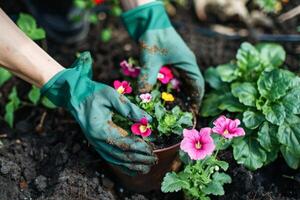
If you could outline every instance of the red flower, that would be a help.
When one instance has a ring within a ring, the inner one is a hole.
[[[115,80],[113,84],[115,89],[116,89],[119,94],[130,94],[132,91],[132,89],[129,82],[125,81],[119,82],[121,81]]]
[[[148,123],[147,117],[146,119],[145,117],[141,119],[140,122],[136,123],[131,126],[131,130],[133,134],[142,136],[143,137],[147,137],[151,135],[151,129]]]
[[[104,3],[105,0],[93,0],[93,2],[97,5]]]
[[[168,67],[164,66],[160,69],[160,70],[158,74],[158,77],[157,77],[160,82],[164,84],[166,84],[170,82],[173,77],[174,77],[172,72]]]

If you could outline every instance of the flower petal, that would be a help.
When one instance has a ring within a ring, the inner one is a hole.
[[[131,128],[132,133],[136,135],[141,135],[140,129],[139,128],[141,124],[140,123],[136,123],[132,125]]]

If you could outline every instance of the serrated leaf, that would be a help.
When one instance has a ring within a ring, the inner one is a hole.
[[[161,191],[165,193],[172,192],[177,192],[182,189],[189,188],[190,186],[188,182],[188,181],[180,179],[180,177],[174,172],[170,173],[167,173],[163,180],[161,187]]]
[[[29,37],[34,40],[44,39],[45,37],[45,32],[43,29],[39,28],[37,28],[37,25],[35,20],[32,16],[28,14],[20,13],[19,19],[17,20],[17,24],[22,31]]]
[[[256,50],[257,48],[260,53],[260,57],[265,64],[266,65],[271,65],[274,67],[279,67],[284,63],[286,56],[286,54],[282,46],[278,44],[270,43],[261,43],[257,45],[256,46]]]
[[[37,104],[40,99],[41,93],[40,94],[40,89],[35,86],[32,86],[32,89],[29,91],[28,96],[29,100],[35,105],[37,105]]]
[[[242,70],[240,71],[249,71],[255,68],[261,67],[260,66],[260,60],[259,53],[253,45],[247,42],[245,42],[241,44],[241,46],[238,51],[236,56],[237,62],[238,67]]]
[[[259,112],[256,112],[248,110],[243,113],[243,122],[247,128],[251,129],[255,129],[260,126],[260,124],[264,121],[265,121],[264,115]]]
[[[298,156],[300,156],[300,118],[296,116],[291,116],[293,117],[289,117],[287,121],[280,126],[279,127],[277,136],[280,143],[283,144],[294,154]]]
[[[300,114],[300,88],[299,86],[295,88],[294,88],[288,92],[286,96],[283,97],[282,102],[284,106],[287,111],[292,113],[295,114]]]
[[[184,112],[182,116],[178,119],[177,124],[189,126],[192,126],[193,124],[193,117],[192,113],[186,112]]]
[[[300,156],[298,156],[294,154],[293,153],[289,148],[283,145],[282,145],[280,149],[283,156],[285,160],[289,167],[293,168],[294,169],[298,169],[300,166]]]
[[[256,101],[258,93],[254,84],[249,82],[244,82],[242,83],[236,82],[232,84],[231,85],[231,91],[233,95],[239,99],[239,102],[243,103],[245,105],[255,107],[256,105]]]
[[[284,96],[289,88],[295,75],[288,71],[279,69],[274,69],[270,71],[264,71],[260,76],[257,83],[259,92],[262,96],[266,98],[270,101],[274,101]]]
[[[0,87],[7,81],[12,77],[12,75],[9,71],[5,69],[0,66]]]
[[[237,162],[238,163],[243,165],[249,169],[251,170],[255,170],[263,166],[266,159],[267,158],[265,150],[262,148],[256,139],[250,136],[246,136],[244,137],[235,139],[232,146],[233,146],[233,153],[234,157]]]
[[[212,182],[210,182],[204,189],[203,187],[203,192],[207,193],[205,194],[223,195],[225,194],[223,186],[226,183],[231,183],[231,177],[228,175],[224,173],[221,173],[217,172],[213,174],[213,178]]]
[[[237,78],[236,71],[236,65],[232,64],[228,63],[230,64],[225,64],[217,66],[216,70],[219,75],[221,80],[225,82],[231,82]]]
[[[277,125],[281,125],[283,123],[286,116],[286,114],[284,106],[283,107],[282,103],[274,103],[272,104],[266,104],[262,107],[262,111],[265,116],[266,119],[273,124]]]

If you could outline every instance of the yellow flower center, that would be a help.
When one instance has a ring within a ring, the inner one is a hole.
[[[117,90],[117,91],[119,94],[123,94],[125,90],[126,89],[122,86],[120,86]]]
[[[141,131],[142,133],[146,132],[147,128],[147,126],[143,125],[139,126],[140,133]]]
[[[198,149],[200,149],[202,145],[201,144],[199,141],[195,144],[195,148]]]
[[[164,101],[168,101],[173,102],[175,98],[174,97],[173,95],[169,93],[163,92],[162,94],[162,98]]]
[[[162,79],[164,78],[164,75],[160,73],[159,72],[157,78]]]
[[[230,132],[226,129],[223,133],[225,135],[229,133]]]

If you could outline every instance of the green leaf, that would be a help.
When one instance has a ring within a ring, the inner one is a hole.
[[[300,156],[298,156],[294,154],[293,153],[287,146],[282,145],[280,149],[283,156],[285,160],[289,167],[293,168],[294,169],[298,169],[300,166]]]
[[[216,70],[220,77],[222,81],[227,82],[231,82],[237,78],[236,71],[236,65],[232,64],[228,63],[230,64],[225,64],[217,66]]]
[[[260,144],[266,151],[271,152],[271,151],[276,152],[275,149],[277,149],[277,145],[278,147],[279,145],[277,138],[277,134],[278,130],[277,126],[275,126],[267,122],[263,122],[265,123],[261,126],[259,131],[258,132],[258,137],[257,139]]]
[[[43,29],[39,28],[37,28],[37,25],[35,20],[32,16],[28,14],[20,13],[19,19],[17,20],[17,24],[22,31],[29,37],[34,40],[38,40],[46,38],[45,37],[45,32]]]
[[[221,113],[223,111],[219,109],[218,108],[218,107],[221,101],[222,97],[221,95],[212,92],[208,94],[207,94],[204,99],[201,106],[201,110],[200,112],[203,117],[215,116]]]
[[[289,112],[295,114],[300,114],[300,87],[295,87],[297,88],[293,88],[292,90],[287,93],[287,95],[283,97],[282,102],[288,113]]]
[[[288,71],[279,69],[275,69],[271,71],[265,71],[261,74],[257,83],[258,85],[258,89],[261,95],[266,98],[270,101],[274,101],[284,96],[289,88],[292,81],[294,77],[294,74]]]
[[[12,75],[9,71],[5,69],[0,66],[0,87],[7,81],[12,77]]]
[[[298,156],[300,156],[300,118],[294,115],[295,116],[289,116],[289,117],[286,122],[279,126],[278,133],[277,138],[278,136],[278,141],[282,144],[283,144],[294,154]]]
[[[254,84],[249,82],[239,83],[240,82],[236,82],[232,84],[231,85],[231,91],[233,95],[239,99],[239,102],[243,103],[245,105],[255,107],[256,105],[256,101],[258,93]]]
[[[47,108],[52,109],[56,108],[56,104],[55,106],[47,97],[43,97],[41,101],[42,105],[46,107]]]
[[[282,46],[278,44],[270,43],[262,43],[257,45],[256,46],[256,50],[257,48],[260,53],[260,57],[266,65],[271,65],[274,67],[279,67],[284,63],[286,56],[286,54]]]
[[[4,118],[7,123],[8,123],[10,127],[13,127],[14,119],[14,112],[19,108],[20,102],[19,98],[18,98],[16,86],[15,88],[14,86],[10,94],[9,95],[9,102],[6,104],[5,109],[5,114]]]
[[[161,187],[161,191],[165,193],[172,192],[177,192],[182,189],[189,188],[190,186],[188,181],[187,180],[183,180],[174,172],[170,173],[167,173],[164,178]]]
[[[263,116],[260,112],[256,112],[248,110],[243,113],[243,122],[247,128],[252,129],[256,129],[264,120],[265,122],[264,114]]]
[[[156,120],[161,120],[165,114],[166,113],[166,109],[160,104],[159,103],[155,105],[155,117],[158,119]]]
[[[240,70],[246,72],[254,69],[260,67],[260,57],[259,53],[254,46],[247,42],[243,42],[245,43],[242,43],[240,48],[237,53],[236,57],[237,61],[237,64]]]
[[[171,127],[175,125],[176,124],[176,120],[177,120],[176,116],[168,114],[165,114],[164,119],[164,124],[167,126]]]
[[[242,112],[244,109],[245,108],[244,105],[239,102],[237,98],[235,98],[230,92],[225,94],[224,95],[221,100],[221,102],[218,107],[218,109],[222,110],[226,110],[230,112]]]
[[[177,124],[189,126],[192,126],[193,124],[193,117],[192,113],[188,112],[184,112],[182,116],[178,119]]]
[[[231,181],[232,181],[230,176],[224,173],[221,173],[218,172],[214,173],[212,177],[213,177],[213,181],[208,184],[204,189],[203,187],[203,192],[206,194],[220,195],[224,195],[225,192],[224,191],[223,185],[226,183],[231,183]]]
[[[205,81],[209,84],[211,88],[213,88],[217,90],[221,89],[224,83],[221,81],[220,77],[216,68],[211,67],[209,68],[205,71],[204,77],[205,75]]]
[[[41,92],[40,94],[40,89],[35,86],[32,86],[32,88],[28,94],[28,97],[31,102],[35,105],[37,105],[38,101],[40,100]]]
[[[105,29],[104,28],[101,32],[101,33],[100,37],[101,35],[101,41],[105,43],[111,40],[112,36],[112,30],[108,28]]]
[[[286,114],[284,106],[283,107],[282,103],[275,103],[271,104],[266,104],[262,107],[262,111],[265,116],[267,120],[273,124],[280,125],[283,123],[286,116]]]
[[[221,150],[225,150],[226,149],[232,144],[232,140],[228,139],[227,139],[224,141],[223,138],[224,140],[223,136],[222,136],[218,134],[213,134],[211,135],[213,139],[215,144],[217,144],[219,149]],[[223,142],[221,142],[222,140]]]
[[[251,170],[255,170],[263,166],[266,159],[267,158],[265,150],[261,147],[258,141],[254,138],[250,136],[246,136],[244,137],[235,139],[232,146],[233,146],[233,153],[234,157],[237,162],[237,163],[242,164]]]

